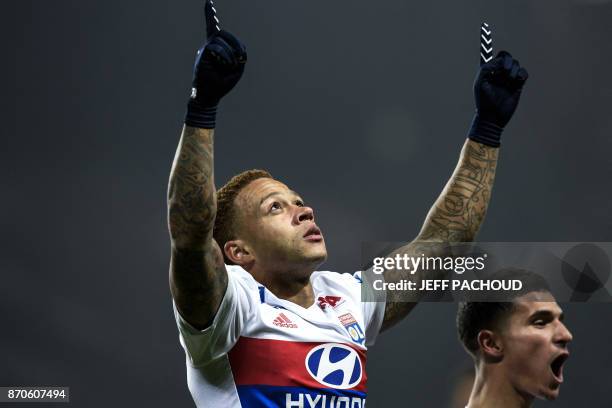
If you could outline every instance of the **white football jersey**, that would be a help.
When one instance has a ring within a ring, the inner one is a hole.
[[[384,313],[385,302],[361,302],[361,273],[315,272],[310,276],[316,302],[308,308],[280,299],[256,281],[247,271],[236,265],[227,265],[228,287],[211,327],[201,331],[195,329],[185,321],[174,307],[181,343],[186,353],[188,386],[197,407],[282,407],[323,408],[364,408],[366,400],[366,347],[373,344],[381,326]]]

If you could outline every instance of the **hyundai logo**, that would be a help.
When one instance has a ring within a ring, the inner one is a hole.
[[[347,389],[355,387],[360,382],[362,375],[362,367],[358,354],[353,348],[337,343],[328,343],[313,348],[306,357],[306,367],[310,375],[318,382],[323,385],[339,389]]]

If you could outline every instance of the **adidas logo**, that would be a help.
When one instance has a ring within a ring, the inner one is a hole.
[[[281,313],[274,319],[273,324],[280,327],[289,328],[298,328],[297,324],[293,323],[284,313]]]

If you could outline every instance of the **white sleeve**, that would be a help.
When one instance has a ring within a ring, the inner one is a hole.
[[[360,283],[361,289],[360,298],[362,306],[362,310],[366,327],[366,346],[370,346],[374,345],[384,319],[385,303],[384,292],[375,292],[370,284],[363,282],[361,270],[353,274],[353,277]]]
[[[249,286],[228,266],[228,285],[222,301],[211,325],[203,330],[198,330],[191,325],[181,316],[173,302],[174,313],[180,335],[180,342],[184,349],[189,362],[195,367],[201,366],[225,354],[233,347],[251,316],[256,310]]]

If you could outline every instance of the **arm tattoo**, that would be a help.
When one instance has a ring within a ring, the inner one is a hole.
[[[170,273],[170,284],[172,295],[181,314],[190,324],[199,329],[203,329],[209,325],[217,311],[227,286],[227,276],[221,251],[213,237],[214,224],[216,213],[216,196],[213,177],[213,130],[194,128],[186,126],[183,131],[171,171],[168,193],[168,213],[169,227],[172,240],[172,251]]]
[[[213,246],[217,250],[196,250],[173,248],[171,262],[171,291],[176,304],[182,316],[193,326],[198,329],[204,329],[210,325],[223,298],[227,285],[228,280],[227,273],[224,269],[223,259],[217,244],[213,240]]]
[[[495,177],[495,173],[498,157],[498,149],[486,146],[468,139],[464,145],[459,162],[452,176],[431,209],[419,235],[413,242],[397,250],[393,253],[406,254],[410,256],[418,256],[422,254],[433,256],[440,256],[441,246],[433,243],[445,243],[473,241],[484,219],[487,210]],[[410,312],[418,303],[417,293],[414,299],[398,298],[397,294],[388,292],[384,319],[381,331],[386,329],[398,322]],[[415,281],[418,286],[424,274],[416,273],[411,275],[409,271],[401,270],[391,270],[384,273],[385,280],[389,282],[397,282],[404,279]]]
[[[468,140],[464,147],[457,167],[442,193],[430,211],[419,236],[419,240],[428,240],[442,242],[462,242],[471,241],[475,238],[486,213],[493,185],[498,156],[498,149],[490,147]]]
[[[211,237],[216,213],[216,201],[213,174],[213,130],[185,127],[175,158],[171,172],[168,195],[169,227],[173,241],[180,246],[187,243],[202,244]]]

